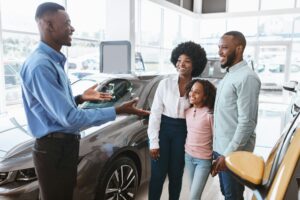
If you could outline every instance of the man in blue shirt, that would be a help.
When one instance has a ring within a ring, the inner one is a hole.
[[[225,164],[225,156],[235,151],[253,151],[255,144],[255,137],[256,139],[255,128],[257,123],[258,107],[258,100],[261,83],[256,73],[250,68],[245,60],[243,60],[243,53],[246,46],[246,41],[244,36],[241,32],[235,31],[231,31],[224,34],[219,41],[219,52],[221,67],[226,69],[227,73],[218,85],[214,111],[214,132],[213,145],[215,162],[212,172],[214,174],[219,173],[219,177],[222,193],[226,200],[239,200],[243,199],[244,186],[239,183],[228,171]]]
[[[71,200],[76,182],[77,167],[79,147],[79,129],[95,125],[99,125],[115,119],[116,115],[121,113],[136,114],[141,116],[150,114],[148,112],[134,107],[136,100],[127,102],[120,106],[100,109],[90,109],[86,110],[78,109],[77,105],[85,101],[96,100],[104,100],[112,98],[109,94],[101,93],[95,91],[95,86],[88,89],[81,95],[74,98],[73,97],[69,82],[64,70],[64,65],[66,61],[66,57],[60,52],[62,46],[71,46],[71,37],[74,30],[72,26],[68,15],[65,11],[64,7],[58,4],[49,2],[39,5],[36,11],[35,19],[38,25],[41,40],[37,48],[31,54],[22,66],[21,73],[22,95],[29,127],[32,134],[36,139],[35,145],[33,151],[33,158],[39,182],[41,196],[43,200]]]

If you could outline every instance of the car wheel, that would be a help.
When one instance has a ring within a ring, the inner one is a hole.
[[[138,172],[134,162],[130,159],[126,157],[120,157],[111,163],[109,168],[102,173],[102,177],[100,179],[99,185],[96,197],[97,200],[120,200],[118,199],[127,200],[133,200],[136,194],[138,186]]]

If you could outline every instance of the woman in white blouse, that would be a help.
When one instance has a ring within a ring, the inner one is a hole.
[[[172,52],[171,57],[171,61],[178,71],[178,75],[165,79],[160,82],[155,95],[151,110],[149,122],[148,133],[150,149],[151,163],[151,178],[149,188],[149,200],[159,200],[162,192],[163,184],[167,174],[169,179],[169,199],[174,200],[178,200],[180,195],[184,165],[184,146],[187,132],[184,111],[190,106],[188,101],[185,97],[185,87],[192,79],[192,77],[197,77],[202,73],[207,63],[206,52],[199,44],[190,41],[179,44]]]

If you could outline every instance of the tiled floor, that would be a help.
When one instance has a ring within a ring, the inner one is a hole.
[[[219,181],[217,176],[213,178],[210,176],[207,182],[206,186],[202,195],[202,200],[220,200],[224,199],[221,193],[219,185]],[[188,200],[189,190],[189,182],[186,171],[185,171],[184,175],[182,188],[181,193],[180,200]],[[145,184],[140,187],[138,195],[136,196],[136,200],[147,200],[148,198],[148,184]],[[164,186],[163,192],[161,198],[161,200],[167,200],[168,198],[168,180],[166,180]],[[251,200],[252,194],[252,192],[248,189],[246,189],[244,193],[245,200]]]

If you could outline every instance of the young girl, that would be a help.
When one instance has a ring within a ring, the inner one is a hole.
[[[185,147],[185,163],[188,170],[189,175],[191,183],[190,190],[190,199],[193,200],[200,199],[208,177],[211,169],[212,157],[212,145],[213,123],[213,110],[215,99],[216,93],[216,89],[213,84],[206,80],[198,79],[194,79],[187,85],[186,90],[186,96],[189,100],[191,107],[187,109],[185,113],[188,132]]]

